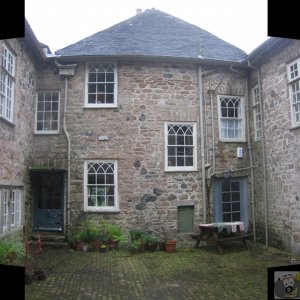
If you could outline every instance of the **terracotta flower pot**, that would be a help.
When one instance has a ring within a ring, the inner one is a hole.
[[[175,252],[176,246],[176,241],[174,240],[170,240],[166,242],[165,245],[165,250],[170,253]]]

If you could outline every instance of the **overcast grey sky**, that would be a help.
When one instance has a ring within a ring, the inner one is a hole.
[[[136,14],[136,9],[142,9],[142,10],[154,8],[172,15],[197,26],[209,32],[249,53],[267,39],[267,0],[122,0],[25,0],[25,16],[33,30],[39,41],[48,45],[53,53],[58,50],[89,36],[99,31],[103,30],[132,17]]]

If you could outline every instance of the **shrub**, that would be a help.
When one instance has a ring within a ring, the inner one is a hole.
[[[23,260],[25,256],[25,247],[23,243],[18,241],[14,241],[8,240],[4,239],[6,240],[0,240],[0,264],[8,264],[25,262]]]

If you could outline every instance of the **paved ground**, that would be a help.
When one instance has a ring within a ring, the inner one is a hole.
[[[160,251],[149,253],[130,254],[124,251],[111,251],[107,253],[93,252],[79,252],[68,249],[43,249],[40,255],[40,264],[46,275],[46,280],[35,280],[25,286],[25,300],[87,300],[91,299],[112,300],[150,300],[155,299],[166,300],[183,299],[194,300],[203,299],[207,300],[211,299],[230,300],[240,299],[263,300],[267,299],[267,268],[291,264],[299,264],[300,256],[296,257],[272,248],[265,250],[261,245],[252,245],[248,251],[241,245],[237,244],[233,247],[226,247],[223,255],[218,253],[215,248],[207,247],[199,249],[187,248],[177,249],[175,253],[169,253]]]

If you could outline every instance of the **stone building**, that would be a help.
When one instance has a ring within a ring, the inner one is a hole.
[[[300,108],[299,67],[300,44],[298,40],[274,38],[270,38],[251,53],[248,58],[249,74],[249,105],[252,109],[251,123],[251,135],[255,184],[253,188],[256,207],[256,222],[259,235],[274,245],[300,251],[300,204],[299,200],[300,192],[300,158],[299,154],[300,140]]]
[[[199,222],[243,221],[247,231],[254,231],[256,236],[296,249],[300,246],[297,230],[297,210],[299,191],[297,184],[297,124],[299,117],[297,100],[299,44],[295,41],[271,38],[248,55],[238,48],[195,26],[155,9],[150,9],[116,25],[51,54],[44,44],[45,59],[32,61],[29,68],[35,71],[27,101],[31,103],[31,108],[26,115],[26,126],[21,126],[28,140],[19,139],[21,152],[7,159],[8,168],[0,168],[1,176],[11,181],[13,169],[19,169],[14,160],[21,160],[22,178],[20,187],[28,192],[21,197],[26,211],[26,231],[49,231],[67,235],[70,228],[77,226],[87,217],[97,220],[107,219],[122,226],[126,232],[135,227],[161,236],[165,230],[169,237],[176,238],[181,244],[190,243],[190,233],[195,231]],[[1,155],[13,146],[1,139]],[[16,117],[8,125],[2,116],[0,122],[16,131]],[[1,198],[3,208],[5,185],[4,180]],[[9,136],[8,129],[4,129],[2,136]],[[31,49],[40,49],[35,42]],[[290,102],[289,97],[291,93],[296,96]],[[294,122],[291,127],[291,110]],[[19,116],[15,108],[14,116]],[[282,219],[274,219],[280,214]],[[23,43],[22,39],[13,42]]]
[[[34,132],[33,133],[35,104],[35,99],[37,84],[37,72],[38,67],[45,60],[45,56],[36,38],[29,25],[26,20],[25,27],[25,38],[18,39],[0,40],[1,61],[0,100],[0,155],[1,159],[0,174],[0,236],[4,236],[9,233],[16,235],[23,233],[25,203],[31,198],[30,194],[29,175],[28,168],[32,165]]]

